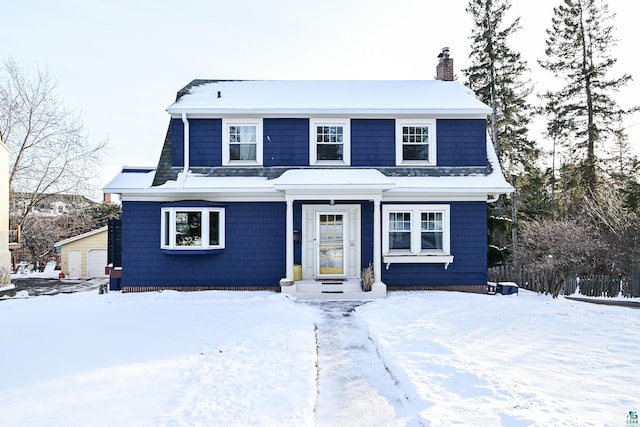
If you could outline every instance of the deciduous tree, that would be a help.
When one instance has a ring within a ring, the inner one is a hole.
[[[39,70],[34,74],[28,73],[12,60],[8,59],[0,71],[0,138],[11,148],[9,182],[12,198],[10,202],[12,209],[12,230],[22,225],[23,235],[28,232],[24,228],[27,217],[36,205],[48,195],[63,193],[86,194],[93,191],[91,183],[95,173],[95,166],[99,161],[106,142],[91,142],[84,132],[83,126],[78,116],[63,105],[56,92],[56,83],[53,78],[47,71]],[[22,198],[18,201],[14,199],[18,195]]]

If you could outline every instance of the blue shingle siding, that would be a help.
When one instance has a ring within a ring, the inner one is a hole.
[[[486,143],[486,120],[482,119],[438,119],[436,124],[437,128],[437,160],[438,166],[486,166],[487,162]]]
[[[277,286],[285,273],[285,203],[235,203],[215,204],[225,208],[226,231],[226,248],[206,255],[172,254],[163,253],[160,248],[161,208],[165,206],[213,206],[203,202],[164,203],[156,202],[123,202],[123,268],[122,287],[168,286],[237,287],[250,286]]]
[[[376,120],[370,119],[351,119],[351,166],[395,166],[395,121],[392,119]]]
[[[486,121],[481,119],[438,119],[437,124],[437,154],[438,166],[486,166]],[[307,166],[309,162],[309,119],[297,118],[265,118],[263,122],[263,163],[265,167],[276,166]],[[387,167],[394,166],[396,160],[395,119],[351,119],[351,165],[358,167]],[[190,118],[189,122],[190,130],[190,163],[192,167],[216,167],[222,165],[222,119],[196,119]],[[184,164],[184,135],[183,124],[180,119],[172,119],[172,166],[179,167]]]
[[[451,224],[450,247],[451,253],[454,257],[454,261],[445,269],[443,264],[391,264],[388,270],[383,264],[382,279],[385,284],[392,286],[423,286],[427,285],[440,286],[473,285],[486,286],[487,280],[487,237],[486,233],[487,215],[487,206],[485,202],[451,202],[450,207],[450,218]]]
[[[309,119],[285,118],[263,119],[263,162],[264,166],[305,166],[309,164]]]
[[[373,234],[374,230],[373,222],[374,206],[373,202],[361,202],[361,268],[366,268],[369,264],[374,262],[373,255],[373,242],[374,238]]]
[[[189,119],[190,157],[190,166],[195,167],[213,167],[222,165],[222,119]]]
[[[172,119],[170,124],[172,128],[171,134],[172,152],[172,159],[171,166],[178,167],[184,166],[184,127],[183,122],[179,119]]]

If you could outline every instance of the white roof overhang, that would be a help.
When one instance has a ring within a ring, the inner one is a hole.
[[[285,171],[280,177],[272,181],[273,188],[283,192],[288,195],[309,196],[324,196],[335,199],[361,197],[379,194],[394,187],[394,181],[375,169],[342,169],[332,168],[330,169],[297,169]]]
[[[284,196],[293,196],[299,199],[311,199],[315,197],[334,199],[362,199],[382,195],[385,200],[399,200],[403,197],[414,199],[432,197],[440,199],[470,198],[477,199],[495,198],[499,195],[512,193],[514,189],[504,178],[493,146],[488,139],[487,144],[488,160],[493,171],[486,175],[482,174],[461,176],[387,176],[375,169],[335,168],[312,168],[290,169],[277,178],[271,180],[264,177],[210,177],[191,172],[179,174],[177,180],[172,180],[158,186],[152,186],[155,171],[141,172],[122,172],[103,188],[105,193],[121,194],[124,200],[168,200],[172,198],[211,198],[220,197],[228,200],[237,199],[249,200],[253,197],[262,200],[282,200]]]

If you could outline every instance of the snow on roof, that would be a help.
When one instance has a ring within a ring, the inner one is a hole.
[[[143,172],[137,172],[129,170],[124,170],[119,174],[115,176],[102,190],[106,193],[116,194],[131,189],[139,189],[150,188],[153,182],[155,170]]]
[[[267,178],[261,177],[211,177],[203,176],[192,172],[187,173],[189,174],[180,173],[177,180],[167,182],[154,188],[163,189],[179,189],[185,191],[191,191],[195,190],[204,191],[214,191],[218,193],[238,193],[252,191],[274,191],[271,183]]]
[[[484,175],[436,177],[438,176],[422,177],[393,177],[396,185],[390,192],[396,191],[411,192],[424,192],[427,188],[433,192],[446,192],[470,190],[475,192],[482,191],[492,195],[503,194],[509,194],[515,190],[505,179],[494,148],[489,135],[487,135],[487,154],[488,162],[491,167],[491,173]]]
[[[167,111],[172,114],[226,114],[269,113],[276,114],[291,113],[356,114],[446,114],[460,116],[478,115],[485,116],[491,112],[490,108],[479,100],[472,90],[455,81],[425,80],[327,80],[323,81],[301,80],[282,81],[267,80],[263,81],[211,81],[193,85],[174,103],[168,107]]]
[[[238,194],[257,193],[276,196],[291,191],[316,193],[320,191],[330,192],[338,190],[342,192],[360,193],[364,194],[371,191],[383,193],[446,193],[451,195],[460,194],[499,194],[510,193],[514,190],[505,180],[499,168],[487,175],[459,176],[389,177],[374,169],[317,169],[305,168],[287,170],[278,178],[270,180],[264,177],[210,177],[191,172],[187,174],[180,173],[177,180],[171,180],[159,186],[151,187],[152,179],[141,180],[139,174],[128,172],[123,172],[104,188],[104,192],[124,194],[139,194],[156,195],[177,192],[181,193]]]
[[[103,188],[104,193],[125,194],[159,194],[176,191],[182,193],[259,193],[276,195],[279,191],[303,190],[316,191],[323,190],[330,191],[336,189],[358,191],[370,190],[393,193],[447,193],[480,194],[484,193],[493,195],[510,193],[515,190],[506,180],[499,165],[497,156],[489,137],[487,135],[487,157],[492,173],[461,176],[387,177],[376,169],[334,168],[321,169],[315,168],[289,169],[278,178],[270,180],[264,177],[210,177],[191,172],[178,174],[177,180],[170,180],[159,186],[152,186],[155,171],[139,171],[128,169],[119,174]]]
[[[358,189],[363,190],[367,188],[380,190],[394,187],[394,181],[375,169],[346,169],[295,169],[286,171],[278,178],[273,180],[272,184],[275,189],[281,190],[304,189],[317,189],[328,190],[336,188],[343,190]]]

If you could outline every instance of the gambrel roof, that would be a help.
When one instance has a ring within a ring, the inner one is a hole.
[[[360,80],[327,80],[323,81],[301,80],[284,81],[274,80],[194,80],[178,92],[175,102],[166,109],[174,117],[223,117],[228,116],[295,117],[328,116],[371,118],[421,117],[485,119],[492,110],[479,100],[469,88],[455,81],[427,80],[394,80],[390,81]],[[312,186],[327,179],[318,179],[320,175],[345,183],[354,181],[361,188],[373,188],[400,196],[419,192],[437,197],[448,194],[472,197],[510,193],[514,190],[505,180],[489,137],[487,137],[487,165],[460,167],[401,168],[397,167],[342,168],[286,167],[233,168],[227,167],[193,168],[185,173],[181,167],[172,167],[172,134],[169,126],[157,170],[125,170],[105,186],[105,192],[119,193],[125,197],[170,197],[179,194],[195,197],[202,194],[239,194],[273,197],[293,187]]]

